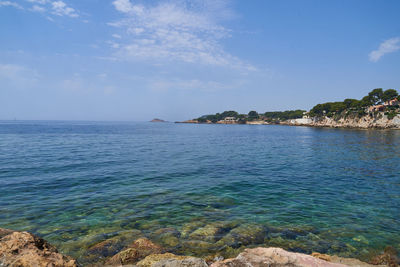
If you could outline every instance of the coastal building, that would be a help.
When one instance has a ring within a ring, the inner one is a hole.
[[[385,105],[376,105],[368,107],[368,112],[372,113],[373,112],[380,111],[384,111],[385,107]]]
[[[396,106],[400,105],[400,101],[396,98],[385,102],[384,105],[387,106]]]
[[[309,116],[309,112],[303,112],[303,117],[301,118],[305,119],[309,119],[310,117]]]
[[[293,119],[289,120],[289,124],[296,125],[308,125],[312,123],[313,121],[312,119],[307,116],[303,116],[303,118]]]
[[[223,120],[226,122],[235,122],[238,120],[234,117],[227,117]]]

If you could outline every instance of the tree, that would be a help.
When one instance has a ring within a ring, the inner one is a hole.
[[[385,102],[393,99],[397,97],[398,96],[398,92],[394,89],[389,89],[385,91],[384,90],[382,97],[382,101]]]
[[[375,104],[374,101],[371,96],[368,95],[368,96],[363,97],[360,102],[359,105],[359,107],[364,108],[362,107],[367,107]]]
[[[359,102],[359,100],[353,99],[346,99],[342,102],[345,104],[346,108],[356,108],[358,106]]]
[[[258,119],[259,117],[259,116],[258,112],[254,111],[250,111],[248,114],[248,118],[251,120]]]
[[[221,119],[223,119],[227,117],[233,117],[237,118],[239,114],[237,113],[239,112],[233,111],[224,111],[224,112],[219,115],[221,115]]]
[[[368,94],[368,95],[372,101],[372,104],[377,105],[375,104],[380,104],[382,103],[383,89],[381,88],[377,88],[373,90]]]

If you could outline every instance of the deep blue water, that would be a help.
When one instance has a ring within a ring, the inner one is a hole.
[[[235,222],[239,225],[253,225],[266,227],[265,239],[247,245],[279,245],[288,249],[305,252],[317,251],[361,258],[388,245],[400,249],[400,130],[357,130],[255,125],[205,125],[157,123],[81,122],[2,122],[0,124],[0,227],[31,231],[49,240],[64,252],[80,258],[87,246],[127,230],[137,229],[149,236],[160,228],[173,227],[179,231],[194,220],[206,223]]]

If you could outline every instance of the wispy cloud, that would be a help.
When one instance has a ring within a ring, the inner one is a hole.
[[[24,66],[13,64],[0,64],[0,81],[5,84],[12,84],[25,85],[29,85],[38,81],[39,77],[38,73],[34,70],[30,68],[28,68]]]
[[[13,1],[0,1],[0,7],[4,6],[8,6],[13,7],[18,9],[22,9],[34,12],[39,12],[43,13],[47,12],[51,15],[60,16],[65,16],[73,18],[79,17],[78,11],[67,4],[63,1],[45,0],[26,0],[25,4],[20,4]]]
[[[72,17],[74,18],[79,16],[76,11],[76,10],[68,6],[67,5],[65,2],[61,1],[55,1],[51,3],[52,9],[52,13],[58,16],[67,16]]]
[[[46,10],[44,7],[36,5],[33,5],[31,9],[32,11],[37,12],[45,12]]]
[[[12,1],[0,1],[0,7],[4,6],[8,6],[20,9],[23,9],[23,7],[17,3]]]
[[[181,90],[185,91],[192,90],[200,90],[208,92],[213,92],[223,90],[230,90],[238,86],[238,80],[230,83],[224,83],[217,81],[206,81],[195,79],[183,80],[185,79],[158,79],[152,80],[149,84],[149,88],[154,91],[158,91]]]
[[[230,37],[231,31],[222,25],[222,21],[232,17],[233,13],[228,0],[182,0],[160,1],[155,4],[135,4],[129,0],[115,0],[113,4],[116,10],[122,13],[125,17],[108,24],[123,30],[124,34],[118,33],[122,38],[115,54],[117,58],[133,60],[154,60],[158,61],[167,60],[173,60],[182,62],[220,66],[226,66],[251,70],[255,68],[225,51],[221,44],[221,40]]]
[[[386,54],[395,52],[399,50],[400,50],[400,37],[395,37],[397,38],[393,38],[386,40],[380,44],[379,48],[376,50],[372,51],[369,55],[369,57],[370,61],[374,62],[378,62],[377,61]]]

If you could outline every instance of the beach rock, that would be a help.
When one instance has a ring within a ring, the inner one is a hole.
[[[151,265],[151,267],[208,267],[207,263],[202,259],[193,257],[189,257],[191,258],[181,259],[183,260],[174,259],[170,259],[162,260]]]
[[[43,239],[27,232],[16,232],[5,229],[0,229],[0,266],[30,267],[46,267],[50,266],[55,267],[77,267],[78,265],[75,260],[67,256],[65,256],[59,253],[56,248]]]
[[[0,228],[0,239],[5,236],[14,232],[14,231],[7,229]]]
[[[312,256],[320,259],[323,260],[331,262],[332,260],[331,256],[326,254],[322,254],[317,252],[314,252],[310,255]]]
[[[161,253],[162,249],[160,246],[153,243],[149,240],[145,238],[140,238],[131,244],[128,248],[121,251],[106,261],[106,264],[113,266],[116,266],[128,264],[133,264],[139,261],[149,255],[154,254]]]
[[[173,259],[174,260],[184,260],[192,257],[187,256],[180,256],[170,253],[166,253],[162,254],[153,254],[148,256],[142,260],[137,263],[137,266],[142,267],[149,267],[154,266],[152,265],[161,261],[169,260]]]
[[[332,263],[336,263],[345,265],[345,266],[364,267],[380,267],[389,266],[385,264],[383,265],[373,265],[366,263],[354,258],[345,258],[334,255],[332,256],[330,256],[330,260]]]
[[[318,253],[313,253],[312,255],[290,252],[284,250],[280,248],[260,248],[246,249],[235,258],[222,261],[215,262],[210,265],[210,267],[264,267],[268,266],[271,267],[282,267],[286,266],[291,267],[343,267],[347,266],[362,267],[377,267],[377,265],[373,265],[359,261],[358,259],[347,258],[343,258],[336,256],[331,256]],[[382,267],[387,265],[378,265]]]
[[[398,253],[397,252],[393,247],[389,246],[385,248],[384,252],[380,255],[373,257],[370,262],[371,263],[375,265],[379,265],[378,264],[382,265],[386,265],[391,267],[395,267],[400,266],[400,260],[397,256]]]
[[[309,266],[317,267],[321,266],[328,267],[344,267],[345,265],[341,264],[328,262],[308,255],[297,253],[288,252],[282,249],[278,248],[256,248],[252,249],[247,249],[235,258],[213,263],[210,267],[246,267],[250,266],[255,267],[275,266],[306,267],[311,267]]]
[[[292,252],[304,253],[308,254],[312,252],[311,248],[307,245],[307,242],[303,242],[299,240],[285,239],[284,239],[280,236],[276,238],[274,238],[266,239],[264,243],[266,244],[270,247],[279,247],[288,250]]]

